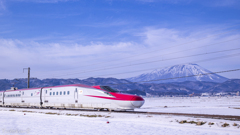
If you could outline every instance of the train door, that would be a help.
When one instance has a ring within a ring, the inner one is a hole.
[[[3,91],[0,95],[1,99],[0,100],[0,106],[3,106],[4,105],[3,101],[4,103],[4,93]]]
[[[75,103],[78,103],[78,89],[76,88],[75,87],[74,96]]]
[[[3,107],[5,103],[4,101],[5,95],[5,90],[3,93],[2,102]]]
[[[44,93],[43,86],[40,90],[40,107],[42,107],[43,103],[43,99],[44,101],[43,97],[43,91]],[[44,94],[45,95],[45,92]],[[44,96],[44,97],[45,97],[45,96]]]

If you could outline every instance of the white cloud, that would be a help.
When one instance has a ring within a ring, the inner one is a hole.
[[[56,42],[47,42],[47,39],[42,42],[38,38],[25,40],[9,39],[0,39],[0,59],[2,64],[0,66],[2,78],[8,78],[10,74],[20,73],[24,67],[32,67],[34,77],[46,78],[53,77],[53,75],[60,75],[70,73],[80,72],[118,66],[147,62],[162,59],[166,59],[191,55],[192,54],[205,53],[214,51],[234,48],[239,47],[239,40],[224,43],[211,46],[178,53],[174,53],[179,51],[220,42],[233,39],[240,38],[240,34],[234,33],[214,36],[204,39],[202,38],[217,34],[215,32],[207,31],[191,31],[191,32],[174,29],[147,27],[144,31],[137,35],[143,40],[137,43],[132,41],[126,42],[118,42],[106,43],[103,38],[100,42],[91,42],[87,45],[83,45],[73,38],[69,37],[72,41],[70,42],[64,42],[60,41]],[[191,57],[183,59],[179,59],[138,65],[108,70],[101,70],[97,72],[87,72],[85,75],[79,74],[68,76],[63,76],[63,78],[73,77],[73,78],[86,76],[91,77],[97,77],[97,75],[112,74],[124,72],[140,70],[152,68],[156,68],[205,59],[231,54],[236,52],[228,52],[211,55],[207,55],[196,57]],[[211,62],[200,64],[201,66],[213,71],[218,71],[231,68],[234,66],[240,66],[239,64],[236,65],[235,59],[226,59],[224,60]],[[122,74],[113,77],[125,78],[141,74],[137,72],[132,74]],[[171,55],[165,55],[165,54],[173,53]],[[85,66],[87,65],[93,65],[91,66]]]
[[[5,1],[6,0],[0,0],[0,12],[2,10],[6,10]]]
[[[80,67],[87,64],[97,63],[106,60],[112,60],[112,58],[121,58],[121,55],[127,54],[134,49],[135,43],[127,42],[111,43],[113,44],[106,45],[102,43],[92,43],[88,45],[81,45],[76,43],[74,44],[52,43],[48,43],[46,44],[33,41],[16,40],[8,39],[0,39],[0,58],[2,63],[0,66],[1,69],[5,69],[5,71],[9,70],[19,69],[30,66],[34,68],[40,72],[47,69],[49,72],[53,72],[57,69],[61,70],[65,68],[67,69],[71,69],[75,67]]]

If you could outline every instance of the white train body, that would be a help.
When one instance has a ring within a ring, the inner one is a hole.
[[[78,84],[74,84],[72,85],[67,85],[50,87],[36,88],[24,89],[14,90],[0,91],[0,106],[25,107],[47,107],[53,108],[51,107],[58,108],[84,108],[99,109],[120,110],[132,110],[135,108],[140,108],[144,103],[144,99],[138,96],[119,93],[120,92],[106,91],[109,89],[103,90],[106,88],[111,88],[107,86],[100,87],[102,86],[96,86],[92,87]]]

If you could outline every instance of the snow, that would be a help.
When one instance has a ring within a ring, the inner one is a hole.
[[[56,135],[63,134],[61,135],[70,134],[72,135],[77,134],[82,134],[86,135],[91,134],[109,134],[120,135],[127,134],[150,135],[168,134],[169,135],[177,134],[192,135],[228,135],[226,134],[237,135],[240,131],[240,121],[233,121],[220,119],[200,118],[196,118],[183,116],[165,115],[128,114],[126,113],[102,112],[76,111],[62,110],[34,109],[10,108],[2,108],[0,110],[1,124],[0,131],[1,135],[19,134],[24,135],[24,134],[31,135],[44,134],[46,135],[51,134]],[[208,97],[200,98],[186,98],[166,97],[164,98],[145,98],[146,103],[139,111],[183,112],[190,113],[206,113],[208,114],[239,115],[240,109],[233,109],[234,107],[239,108],[240,97],[234,97],[228,98],[224,97],[220,98],[206,98]],[[185,123],[183,125],[178,122],[182,120],[193,121],[203,121],[207,123],[198,127],[196,124]],[[225,123],[231,124],[227,127],[220,127]],[[99,117],[87,117],[87,115],[93,115]],[[208,125],[209,121],[215,124],[213,125]],[[235,122],[239,126],[232,126]],[[169,106],[166,108],[163,106]]]
[[[193,135],[194,134],[219,135],[232,134],[230,135],[239,134],[240,129],[231,125],[234,123],[240,123],[240,122],[223,120],[204,119],[202,118],[200,119],[184,117],[175,116],[153,115],[149,116],[149,115],[123,114],[119,113],[97,112],[87,112],[65,111],[65,113],[80,114],[92,114],[112,116],[109,118],[100,117],[92,118],[79,116],[68,116],[61,112],[60,111],[61,115],[53,115],[41,113],[39,112],[47,112],[45,111],[38,111],[34,113],[28,112],[17,112],[21,110],[17,109],[18,111],[0,111],[1,122],[1,126],[0,131],[4,134],[45,134],[86,134],[84,135],[93,134],[112,134],[116,135],[131,134],[147,135],[164,134],[183,134],[187,135],[189,134]],[[210,126],[207,124],[201,126],[197,126],[193,124],[179,124],[176,120],[180,121],[183,120],[189,120],[200,121],[213,122],[216,124]],[[230,124],[230,127],[221,127],[221,124],[226,123]],[[60,112],[58,111],[51,110],[51,112]]]
[[[143,106],[139,109],[134,110],[141,111],[159,112],[184,113],[205,114],[210,114],[229,115],[233,115],[240,116],[240,109],[236,109],[236,108],[240,108],[240,96],[235,96],[237,97],[168,97],[148,98],[144,98],[145,102]]]

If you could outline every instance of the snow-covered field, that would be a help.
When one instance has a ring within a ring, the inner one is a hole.
[[[148,98],[144,98],[145,100],[145,104],[139,109],[135,109],[138,111],[162,112],[183,113],[205,114],[209,114],[230,115],[235,115],[240,116],[240,96],[235,96],[237,97],[168,97]]]
[[[194,135],[192,134],[200,135],[204,134],[209,135],[240,135],[240,121],[234,121],[218,119],[199,118],[187,117],[183,116],[163,115],[128,114],[124,113],[104,112],[71,111],[35,109],[5,108],[0,108],[0,133],[1,135],[23,134],[31,135],[42,134],[46,135],[51,134],[57,135],[59,134],[66,135],[82,134],[86,135],[91,134],[104,134],[121,135],[125,134],[150,135],[170,135],[175,134]],[[240,109],[232,109],[234,108],[239,108],[240,98],[215,98],[211,99],[205,98],[190,98],[186,99],[176,98],[146,98],[146,103],[140,111],[160,111],[169,112],[167,111],[175,112],[198,113],[210,113],[228,115],[230,114],[239,115]],[[205,124],[201,125],[187,123],[179,124],[182,120],[198,122],[206,122]],[[224,123],[230,124],[227,127],[221,127]],[[206,111],[199,112],[201,109]],[[214,123],[213,125],[209,125],[209,123]],[[224,112],[224,108],[229,110],[225,111]],[[163,107],[167,105],[167,109]]]

